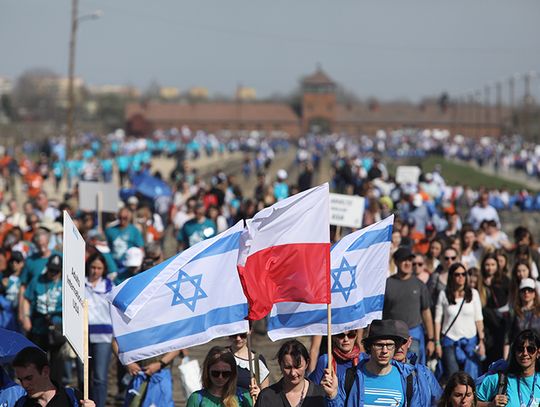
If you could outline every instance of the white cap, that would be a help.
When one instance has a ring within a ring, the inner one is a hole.
[[[283,180],[287,179],[288,175],[286,171],[283,169],[279,169],[276,174],[278,179]]]
[[[143,250],[137,247],[130,247],[126,252],[125,257],[123,261],[124,266],[127,267],[140,267],[142,264],[143,259],[144,255]]]
[[[534,280],[530,278],[526,278],[520,281],[519,290],[526,289],[524,288],[529,288],[534,290],[536,289],[536,285]]]
[[[417,193],[417,194],[414,195],[413,200],[413,206],[418,207],[420,207],[423,203],[423,199],[422,195]]]

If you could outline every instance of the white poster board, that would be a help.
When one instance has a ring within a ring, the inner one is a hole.
[[[103,212],[115,213],[118,211],[119,193],[118,187],[113,183],[91,182],[85,182],[81,181],[79,184],[79,206],[81,210],[88,211],[98,211],[98,196],[101,192],[100,204],[101,206],[100,210]]]
[[[331,225],[355,228],[360,228],[362,225],[363,217],[365,206],[365,198],[363,197],[331,193],[330,194],[330,223]]]
[[[419,177],[421,173],[421,169],[416,166],[398,166],[396,172],[396,182],[399,184],[418,184]]]
[[[83,304],[85,297],[85,242],[72,220],[66,211],[64,211],[63,218],[64,223],[63,236],[63,261],[62,284],[62,305],[63,313],[62,317],[63,333],[79,357],[84,361],[84,313]]]

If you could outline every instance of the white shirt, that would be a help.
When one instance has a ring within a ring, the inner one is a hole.
[[[482,311],[482,307],[478,291],[472,288],[472,301],[464,304],[459,315],[446,336],[455,341],[464,338],[470,338],[477,335],[476,321],[483,321]],[[456,304],[449,304],[445,291],[440,291],[435,311],[435,323],[442,323],[441,336],[447,331],[449,326],[454,320],[464,299],[465,298],[456,299]]]

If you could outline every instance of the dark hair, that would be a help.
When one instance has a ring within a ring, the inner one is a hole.
[[[540,339],[537,335],[533,330],[528,329],[520,332],[517,336],[512,343],[510,351],[509,362],[507,372],[510,375],[520,376],[523,372],[522,368],[519,364],[516,357],[516,352],[518,347],[522,346],[527,341],[532,344],[538,349],[540,349]],[[535,363],[535,372],[540,372],[540,361],[537,359]]]
[[[495,283],[499,283],[502,279],[503,277],[502,272],[499,266],[498,260],[496,254],[492,252],[493,253],[487,253],[482,260],[480,269],[481,269],[482,278],[486,278],[487,276],[485,270],[485,264],[487,260],[492,259],[496,262],[497,266],[497,269],[493,277],[493,279]]]
[[[303,358],[308,365],[310,360],[309,354],[306,348],[302,343],[295,339],[286,342],[281,346],[276,356],[277,360],[280,365],[282,364],[285,356],[290,355],[294,362],[294,367],[299,367],[301,364]]]
[[[438,403],[438,407],[452,407],[452,394],[458,385],[464,385],[471,388],[474,397],[473,406],[476,406],[478,401],[476,391],[476,386],[474,381],[470,375],[464,372],[460,371],[455,373],[450,377],[441,397]]]
[[[464,299],[466,303],[472,302],[472,291],[468,283],[467,269],[465,267],[462,263],[455,263],[450,266],[448,273],[448,280],[447,285],[445,291],[449,304],[456,304],[455,294],[455,290],[457,289],[454,277],[454,273],[459,269],[462,268],[465,274]]]
[[[475,236],[476,238],[476,233],[473,227],[469,224],[465,224],[462,228],[460,232],[460,237],[461,249],[462,251],[466,248],[465,243],[465,235],[468,233],[472,232]],[[479,243],[477,239],[476,239],[473,244],[472,249],[474,251],[478,250],[479,246]]]
[[[203,365],[201,381],[204,389],[209,389],[212,385],[210,374],[210,368],[215,364],[219,362],[225,362],[231,369],[231,375],[225,387],[221,398],[223,405],[227,407],[235,405],[235,400],[237,381],[237,365],[234,356],[228,348],[218,346],[214,346],[209,351],[204,361]]]
[[[106,261],[104,257],[101,253],[97,252],[91,254],[86,261],[85,266],[85,275],[88,276],[91,264],[96,260],[98,260],[102,262],[104,266],[104,269],[102,277],[106,276],[108,272],[108,266]]]
[[[533,237],[530,231],[526,227],[522,226],[519,226],[515,228],[514,233],[514,239],[516,243],[522,241],[525,237],[529,236],[530,242],[532,246],[534,244]]]
[[[35,365],[39,373],[41,373],[44,367],[49,365],[48,359],[46,354],[40,349],[36,347],[27,347],[19,351],[15,357],[12,363],[12,367],[27,367],[32,364]]]

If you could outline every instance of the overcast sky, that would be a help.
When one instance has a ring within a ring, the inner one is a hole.
[[[232,95],[238,84],[254,87],[260,97],[293,91],[300,77],[313,71],[318,63],[338,82],[363,98],[374,95],[382,99],[408,98],[414,100],[446,90],[456,96],[513,75],[540,69],[540,0],[395,0],[265,0],[80,0],[80,15],[100,9],[105,13],[99,20],[83,22],[79,28],[76,71],[89,84],[132,84],[144,89],[153,80],[164,86],[175,86],[184,91],[193,86],[206,86],[211,93]],[[66,75],[71,0],[0,0],[0,74],[14,78],[28,68],[47,67],[62,75]],[[535,83],[535,93],[540,94],[539,78]]]

